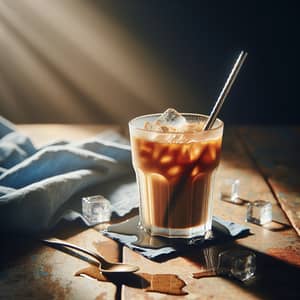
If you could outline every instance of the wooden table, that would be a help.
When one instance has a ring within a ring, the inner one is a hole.
[[[104,228],[106,224],[88,229],[78,222],[60,224],[52,234],[81,246],[93,249],[116,261],[120,260],[138,265],[141,269],[136,275],[120,279],[99,277],[100,281],[74,275],[80,270],[87,268],[93,270],[88,262],[63,252],[43,245],[27,237],[17,236],[3,236],[1,243],[0,270],[0,299],[182,299],[295,299],[300,297],[299,275],[300,261],[300,247],[299,236],[294,228],[299,228],[300,209],[299,170],[299,153],[300,127],[235,127],[225,128],[222,161],[217,174],[216,189],[225,178],[239,178],[241,182],[241,197],[251,201],[258,199],[270,201],[273,205],[273,223],[266,227],[245,223],[246,206],[236,205],[219,200],[216,192],[214,214],[223,218],[248,226],[252,234],[244,238],[229,242],[225,245],[216,245],[215,248],[230,248],[239,246],[255,252],[257,259],[257,275],[255,279],[245,283],[226,277],[210,277],[196,278],[195,274],[204,271],[203,249],[194,249],[174,258],[161,263],[151,261],[125,247],[121,246],[99,233],[99,229]],[[75,140],[90,136],[109,128],[119,130],[117,126],[79,125],[19,125],[18,129],[30,136],[37,146],[60,138]],[[152,287],[174,291],[182,282],[185,286],[181,290],[181,297],[163,293],[151,292]]]

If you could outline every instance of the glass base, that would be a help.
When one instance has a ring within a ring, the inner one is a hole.
[[[175,245],[189,245],[200,245],[205,241],[213,239],[213,235],[211,230],[207,231],[203,237],[203,235],[190,237],[177,235],[173,237],[162,235],[161,236],[157,235],[155,236],[153,232],[148,231],[142,226],[138,215],[123,222],[115,224],[110,225],[107,229],[107,231],[119,234],[131,235],[135,235],[138,239],[132,243],[133,245],[145,248],[156,249],[160,249],[164,247],[171,247]]]
[[[149,228],[140,224],[141,228],[146,231],[152,236],[158,236],[167,238],[178,239],[191,239],[197,237],[197,239],[206,239],[207,236],[210,236],[211,232],[211,224],[207,224],[195,227],[185,228],[169,228],[153,226]]]

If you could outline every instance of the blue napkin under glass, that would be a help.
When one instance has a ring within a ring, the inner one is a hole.
[[[244,237],[250,234],[249,228],[229,221],[226,221],[214,216],[212,222],[212,234],[208,239],[198,238],[196,237],[192,239],[183,241],[183,239],[168,239],[160,237],[152,237],[147,233],[138,229],[138,216],[137,216],[118,224],[114,224],[110,226],[106,230],[102,231],[103,234],[125,245],[129,248],[149,259],[156,261],[162,261],[169,259],[178,255],[193,247],[207,247],[216,244],[239,238]],[[138,239],[141,243],[135,243]],[[125,234],[119,232],[127,232]],[[156,242],[152,242],[154,238]],[[153,248],[152,245],[156,245]],[[137,228],[133,230],[132,228]]]

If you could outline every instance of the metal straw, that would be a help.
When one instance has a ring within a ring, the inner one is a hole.
[[[204,127],[204,131],[210,129],[214,123],[226,97],[227,96],[234,81],[247,55],[247,53],[242,50],[235,63],[231,72],[225,83],[225,84],[218,98],[208,119]],[[168,227],[169,217],[172,213],[176,206],[177,202],[176,200],[178,196],[182,191],[186,182],[186,178],[188,178],[194,168],[199,162],[202,157],[201,155],[198,159],[188,166],[185,169],[183,173],[180,177],[178,184],[175,187],[171,195],[168,208],[165,212],[163,221],[165,227]]]
[[[247,52],[241,51],[241,52],[234,65],[232,70],[228,77],[222,90],[215,104],[207,121],[204,127],[204,130],[208,130],[212,127],[227,96],[245,60],[247,55]]]

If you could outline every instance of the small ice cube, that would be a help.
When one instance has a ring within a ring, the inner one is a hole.
[[[235,278],[241,281],[245,281],[249,279],[255,275],[256,269],[256,255],[252,251],[241,249],[230,249],[219,253],[218,260],[217,274],[223,275],[227,275]]]
[[[183,126],[187,123],[185,118],[178,112],[174,109],[172,108],[168,108],[156,121],[155,123],[160,126],[165,126],[168,128],[169,126],[178,129],[176,128],[180,128]]]
[[[220,200],[231,202],[238,204],[240,204],[241,201],[239,201],[239,193],[240,183],[239,179],[224,179],[226,180],[222,181],[220,189]]]
[[[270,202],[262,200],[255,200],[257,201],[247,203],[247,206],[246,221],[261,225],[267,224],[268,223],[272,221],[272,205]]]
[[[144,125],[144,129],[151,131],[162,132],[169,132],[169,129],[166,125],[161,125],[157,120],[153,122],[146,122]],[[170,128],[171,131],[173,129],[171,128]]]
[[[100,195],[94,195],[96,196],[83,197],[82,200],[82,211],[83,215],[91,225],[103,222],[107,222],[110,220],[111,214],[111,205],[109,201],[102,196]]]

